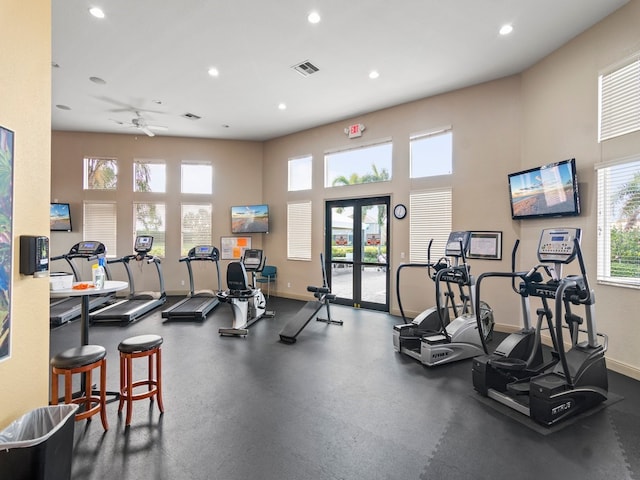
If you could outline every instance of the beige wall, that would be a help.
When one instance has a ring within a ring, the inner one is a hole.
[[[52,156],[51,199],[71,203],[73,232],[51,232],[52,256],[69,251],[70,247],[82,239],[82,201],[117,200],[117,257],[133,254],[133,202],[166,202],[166,256],[161,263],[168,293],[185,293],[189,285],[187,270],[184,263],[179,263],[181,241],[179,220],[182,203],[212,203],[212,221],[213,245],[220,246],[220,236],[230,235],[230,209],[232,205],[254,204],[262,202],[262,143],[253,142],[139,136],[62,132],[57,131],[52,133]],[[116,158],[118,162],[118,188],[116,193],[82,190],[83,158],[92,156]],[[133,193],[133,160],[152,160],[165,160],[167,169],[167,194]],[[213,166],[213,195],[181,195],[180,168],[183,160],[210,161]],[[203,262],[194,266],[196,289],[217,289],[217,283],[214,279],[212,264]],[[143,269],[133,268],[135,290],[157,290],[157,275],[152,266]],[[115,279],[127,280],[123,270],[116,265],[111,269]],[[86,279],[90,278],[89,262],[80,262],[79,266]],[[262,234],[253,234],[252,247],[261,248]],[[220,266],[223,288],[226,276],[226,262],[221,262]],[[66,265],[61,261],[52,263],[52,270],[65,269]]]
[[[51,30],[50,1],[27,2],[20,0],[3,0],[0,9],[0,43],[4,46],[0,50],[0,106],[0,125],[15,132],[13,193],[14,199],[13,236],[14,251],[12,269],[11,327],[12,343],[11,357],[0,364],[0,430],[20,415],[48,402],[48,363],[49,357],[48,280],[19,275],[19,235],[48,235],[48,211],[50,180],[50,129],[51,79],[50,70]]]
[[[330,199],[391,194],[392,204],[402,203],[409,206],[409,191],[446,186],[453,188],[453,228],[463,230],[503,230],[504,249],[508,250],[502,261],[474,261],[474,271],[478,273],[487,270],[510,270],[509,252],[517,236],[517,226],[510,220],[506,177],[520,162],[520,80],[517,75],[497,81],[399,106],[270,141],[265,144],[265,201],[269,203],[277,225],[286,223],[286,206],[288,201],[310,199],[313,206],[313,262],[287,261],[286,256],[286,229],[275,229],[265,240],[265,248],[278,268],[278,291],[285,296],[307,299],[306,285],[321,282],[320,271],[317,259],[324,246],[324,201]],[[323,157],[325,151],[368,143],[390,137],[393,141],[392,181],[383,183],[324,188]],[[453,126],[455,175],[409,180],[409,139],[412,134],[433,130],[448,125]],[[412,316],[426,307],[425,298],[434,299],[433,282],[425,279],[425,271],[407,270],[403,277],[403,308]],[[306,154],[313,154],[313,191],[287,192],[287,159]],[[403,220],[391,219],[391,271],[395,270],[400,263],[409,261],[409,217]],[[518,322],[517,311],[497,301],[491,304],[493,293],[500,293],[500,287],[487,290],[489,303],[494,306],[499,322],[514,325]],[[345,127],[353,123],[363,123],[366,127],[362,138],[349,141],[344,132]],[[398,313],[397,301],[394,293],[390,295],[392,313]],[[395,293],[395,278],[392,274],[391,291]]]
[[[522,76],[523,127],[522,132],[522,167],[528,167],[554,160],[575,157],[578,170],[582,212],[578,218],[562,221],[563,225],[581,227],[583,231],[583,247],[590,280],[595,291],[598,329],[609,336],[608,365],[618,371],[640,378],[640,350],[637,345],[638,321],[637,309],[640,304],[640,294],[638,290],[596,284],[596,244],[597,240],[596,179],[594,164],[603,160],[640,154],[640,133],[631,134],[599,144],[597,140],[598,96],[598,75],[601,70],[624,59],[640,50],[640,1],[634,0],[627,5],[527,71]],[[538,230],[545,224],[541,221],[526,221],[521,225],[522,251],[530,253],[522,257],[523,266],[531,263]]]

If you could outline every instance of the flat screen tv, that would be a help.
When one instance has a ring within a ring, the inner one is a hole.
[[[578,185],[576,172],[575,159],[570,159],[510,174],[508,178],[512,218],[519,219],[550,217],[577,216],[580,212],[580,204],[578,192]]]
[[[269,210],[268,205],[257,205],[231,206],[231,229],[232,233],[269,233]]]
[[[50,203],[50,231],[65,231],[69,232],[72,231],[72,224],[71,220],[70,207],[69,203]]]

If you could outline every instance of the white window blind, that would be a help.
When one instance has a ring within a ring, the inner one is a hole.
[[[207,245],[212,243],[212,204],[181,204],[181,255],[186,255],[190,249],[198,245]]]
[[[427,262],[429,242],[433,239],[431,251],[431,260],[434,261],[444,255],[446,242],[451,231],[452,219],[452,188],[439,188],[410,193],[410,206],[409,210],[410,220],[410,262]]]
[[[303,202],[292,202],[287,204],[287,258],[291,260],[311,260],[312,254],[312,205],[311,201],[305,201]]]
[[[599,142],[622,135],[640,130],[640,55],[637,55],[621,66],[600,75],[599,80]]]
[[[84,202],[83,209],[83,240],[88,241],[95,241],[102,242],[105,246],[108,257],[117,257],[117,210],[115,202]]]
[[[597,186],[598,226],[597,249],[597,278],[600,283],[631,287],[640,287],[640,156],[634,158],[607,162],[596,165],[598,182]]]

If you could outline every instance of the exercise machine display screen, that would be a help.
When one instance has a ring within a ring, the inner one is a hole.
[[[146,253],[150,251],[152,247],[153,241],[153,236],[137,236],[136,239],[134,249],[137,253]]]
[[[541,235],[538,248],[538,258],[540,262],[550,262],[569,263],[574,259],[577,253],[575,243],[576,238],[580,243],[581,237],[581,229],[577,228],[564,228],[560,229],[544,229]]]

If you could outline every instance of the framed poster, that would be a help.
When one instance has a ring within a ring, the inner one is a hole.
[[[13,203],[13,171],[14,133],[0,125],[0,362],[9,358],[11,353],[11,307],[12,249],[12,225]]]
[[[502,256],[502,232],[498,231],[471,231],[468,259],[469,258],[495,260],[501,260]]]
[[[221,260],[239,260],[242,256],[245,250],[251,248],[251,242],[252,238],[247,236],[235,236],[231,237],[221,237],[220,246],[221,244]]]

